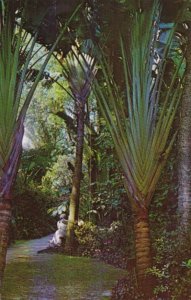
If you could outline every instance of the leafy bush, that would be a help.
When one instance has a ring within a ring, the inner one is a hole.
[[[160,239],[155,240],[153,245],[155,254],[154,259],[154,266],[148,271],[155,276],[157,284],[154,290],[154,294],[158,297],[165,297],[165,299],[172,299],[177,300],[186,299],[190,299],[191,281],[190,246],[190,242],[188,239],[184,241],[179,241],[179,232],[175,231],[169,232],[165,231]]]
[[[113,222],[110,227],[99,227],[90,222],[85,222],[82,226],[78,226],[75,231],[79,246],[78,250],[80,255],[87,256],[91,256],[106,262],[115,266],[120,267],[126,269],[130,260],[131,260],[133,251],[131,241],[132,237],[130,229],[129,231],[129,235],[127,235],[121,223],[119,222]]]
[[[137,281],[137,277],[136,279],[135,273],[132,273],[128,275],[127,278],[124,278],[118,281],[117,285],[113,288],[112,292],[112,296],[111,299],[114,300],[143,300],[144,298],[143,294],[138,290]]]
[[[72,180],[72,171],[69,169],[68,164],[71,163],[71,162],[73,158],[68,155],[59,155],[57,158],[56,162],[54,162],[45,175],[42,179],[42,185],[44,189],[49,189],[53,192],[58,195],[63,194],[68,194],[71,186]]]
[[[98,250],[99,252],[100,244],[98,238],[98,228],[94,224],[90,222],[86,222],[81,226],[77,226],[75,230],[75,232],[79,245],[79,249],[78,247],[79,254],[83,255],[84,256],[93,256]]]
[[[31,189],[28,188],[21,191],[20,194],[18,191],[14,199],[13,220],[12,228],[13,230],[13,235],[14,239],[27,239],[38,238],[48,234],[54,232],[56,228],[56,223],[54,218],[47,214],[47,210],[54,204],[52,198],[36,188],[36,186],[33,190],[31,186]]]

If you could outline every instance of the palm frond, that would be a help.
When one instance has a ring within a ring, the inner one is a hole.
[[[113,78],[112,70],[103,52],[102,57],[99,62],[102,70],[104,85],[96,82],[94,89],[97,98],[102,112],[106,120],[113,139],[117,154],[122,167],[127,189],[132,202],[138,205],[148,206],[154,192],[161,173],[173,144],[176,134],[171,137],[171,130],[181,95],[181,80],[177,79],[179,69],[183,61],[179,63],[168,87],[163,88],[166,63],[171,43],[175,28],[172,28],[168,41],[163,52],[163,57],[157,62],[158,72],[155,79],[152,75],[156,54],[155,50],[159,28],[160,14],[161,9],[158,1],[155,0],[152,11],[143,13],[137,13],[134,19],[132,29],[130,51],[130,57],[128,57],[124,41],[122,37],[120,41],[124,75],[125,89],[125,97],[117,86]]]
[[[28,108],[37,86],[48,62],[51,56],[55,50],[65,31],[71,21],[78,11],[81,5],[79,5],[65,24],[61,30],[55,42],[47,54],[41,66],[37,76],[34,82],[30,88],[26,96],[21,103],[21,99],[24,83],[27,77],[27,72],[30,67],[31,60],[35,52],[35,48],[37,33],[27,40],[27,34],[22,29],[23,26],[12,28],[8,16],[0,29],[0,98],[0,195],[6,192],[8,196],[18,167],[19,158],[22,148],[22,141],[24,130],[24,121],[26,114]]]
[[[72,49],[64,60],[63,65],[63,71],[64,75],[68,81],[70,89],[74,97],[75,98],[82,99],[86,100],[89,95],[91,89],[91,85],[95,76],[97,69],[95,64],[95,60],[92,56],[88,54],[82,53],[78,47],[74,46],[73,45]]]
[[[55,58],[61,66],[63,71],[63,74],[67,80],[69,84],[70,92],[66,88],[65,90],[68,94],[75,102],[77,98],[82,98],[85,100],[89,95],[92,83],[97,71],[96,63],[93,54],[88,54],[83,52],[80,48],[76,41],[73,41],[74,45],[73,45],[71,50],[64,59],[59,57],[58,55],[54,55]]]

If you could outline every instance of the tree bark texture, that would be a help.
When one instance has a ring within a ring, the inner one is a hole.
[[[146,296],[150,296],[152,289],[151,283],[149,277],[146,277],[146,270],[151,267],[152,260],[151,255],[151,243],[150,236],[149,221],[148,210],[145,208],[140,208],[135,212],[134,217],[134,225],[135,241],[136,263],[136,267],[138,282],[141,289],[142,289]]]
[[[0,287],[1,289],[3,279],[4,271],[6,263],[6,257],[8,245],[9,244],[10,228],[11,217],[12,213],[11,212],[12,208],[11,205],[11,201],[7,199],[0,198]]]
[[[78,221],[79,209],[80,189],[82,174],[83,149],[84,141],[84,128],[85,106],[85,102],[79,101],[77,105],[77,135],[76,152],[75,167],[72,184],[72,189],[70,199],[69,215],[67,232],[65,248],[67,251],[71,251],[74,247],[75,245],[74,230],[74,226],[77,222]]]
[[[178,211],[180,218],[180,223],[183,231],[187,232],[191,224],[191,50],[190,52],[191,46],[191,34],[189,34],[188,41],[186,56],[186,69],[184,87],[181,104],[181,113],[180,120],[179,139],[178,143],[179,155],[179,161],[178,180],[179,184],[178,189]]]

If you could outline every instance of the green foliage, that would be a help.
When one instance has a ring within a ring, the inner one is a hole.
[[[75,232],[79,245],[78,251],[84,256],[93,256],[99,248],[100,244],[98,238],[98,228],[94,224],[90,222],[87,222],[82,225],[83,226],[76,227]]]
[[[190,284],[191,284],[189,271],[190,247],[190,242],[188,239],[185,241],[180,241],[180,235],[178,231],[178,218],[176,213],[177,203],[177,189],[176,166],[177,151],[175,149],[172,153],[165,169],[164,170],[151,206],[150,215],[150,219],[152,231],[153,257],[154,261],[153,266],[148,272],[153,275],[156,280],[156,284],[154,291],[156,299],[160,298],[169,299],[175,299],[179,300],[184,299],[189,299]]]
[[[96,150],[97,162],[97,173],[96,182],[91,184],[89,176],[90,176],[89,171],[86,166],[91,158],[90,153],[85,148],[84,166],[83,170],[84,176],[82,183],[81,193],[80,216],[83,220],[90,220],[100,226],[109,226],[114,221],[122,221],[125,227],[129,222],[131,211],[130,213],[130,208],[126,200],[126,193],[123,184],[123,179],[115,153],[113,142],[103,119],[101,117],[99,121],[101,124],[101,132],[96,138],[94,146]],[[94,152],[94,147],[90,149]],[[93,192],[91,192],[91,187],[93,187]]]
[[[42,178],[43,177],[50,166],[52,160],[51,157],[49,149],[45,148],[41,148],[35,149],[31,149],[23,152],[23,153],[21,161],[21,166],[19,170],[19,180],[26,185],[30,183],[31,181],[35,182],[40,185]]]
[[[121,186],[121,183],[119,174],[113,174],[110,179],[109,179],[102,183],[99,183],[99,188],[95,193],[93,198],[91,198],[91,209],[87,212],[86,213],[89,217],[95,219],[94,217],[96,217],[97,221],[100,225],[110,225],[112,221],[117,220],[121,220],[125,221],[124,219],[126,215],[128,210],[127,207],[126,201],[124,201],[126,197],[125,192],[123,186]],[[125,213],[126,210],[126,214]]]
[[[69,191],[71,187],[72,179],[72,172],[68,167],[68,163],[72,161],[74,157],[70,157],[65,155],[58,155],[57,158],[56,162],[52,163],[52,167],[47,171],[45,175],[42,179],[42,187],[48,190],[49,189],[55,194],[60,195],[64,194],[68,194]]]
[[[113,221],[110,226],[110,227],[103,228],[99,228],[99,236],[98,236],[100,243],[100,252],[98,256],[98,258],[108,263],[120,268],[127,269],[129,265],[130,262],[134,256],[133,241],[133,233],[131,225],[129,224],[124,227],[123,223],[119,221]]]
[[[175,300],[190,299],[191,280],[190,257],[190,241],[187,239],[180,241],[179,237],[180,235],[178,230],[169,230],[169,226],[173,227],[175,222],[178,222],[174,217],[170,219],[171,213],[170,211],[164,212],[164,207],[163,210],[164,217],[161,217],[161,206],[158,212],[155,216],[155,226],[152,226],[153,264],[152,268],[147,270],[147,275],[152,275],[155,284],[153,291],[154,295],[152,299],[171,299]],[[133,271],[126,279],[119,281],[113,291],[113,299],[137,299],[132,297],[132,292],[135,298],[139,294],[136,283],[136,278]]]
[[[113,288],[112,295],[111,299],[114,300],[143,300],[144,298],[144,296],[138,288],[137,279],[134,272],[134,274],[128,274],[125,278],[118,281],[117,285]]]
[[[38,148],[25,151],[23,154],[16,184],[16,188],[15,192],[14,223],[15,238],[34,238],[42,236],[55,231],[56,227],[56,221],[53,217],[62,213],[68,204],[69,195],[68,194],[70,185],[64,187],[64,178],[68,180],[67,175],[69,176],[69,172],[67,168],[67,163],[62,159],[59,164],[56,160],[57,158],[59,163],[59,155],[52,156],[52,150],[44,144],[44,148]],[[66,168],[62,167],[66,164]]]
[[[96,226],[90,222],[86,222],[81,226],[76,227],[75,232],[77,240],[79,245],[78,249],[78,253],[83,256],[91,256],[120,268],[126,269],[132,257],[133,257],[132,229],[129,225],[127,232],[124,228],[122,223],[118,221],[114,221],[109,227],[104,227]]]
[[[53,216],[60,216],[62,214],[67,212],[68,211],[69,201],[65,200],[64,202],[63,199],[59,202],[62,202],[62,204],[58,206],[58,203],[57,206],[49,208],[47,211],[47,213],[52,215]]]
[[[191,259],[186,260],[188,261],[183,261],[182,266],[184,266],[188,268],[189,270],[191,267]]]
[[[50,79],[43,79],[39,85],[36,91],[35,96],[31,104],[27,115],[26,126],[28,135],[35,147],[41,147],[45,146],[53,151],[54,150],[58,150],[58,147],[66,149],[70,147],[66,135],[66,127],[62,119],[58,118],[56,115],[57,112],[62,111],[63,107],[67,110],[67,108],[72,110],[73,106],[72,106],[67,94],[63,90],[62,86],[66,88],[66,83],[61,75],[62,71],[59,64],[55,59],[51,59],[48,65],[47,64],[46,72],[50,73],[51,78],[53,78],[53,81],[51,81],[51,86],[47,89],[47,82]],[[58,78],[58,82],[61,86],[61,87],[54,82],[54,78]]]
[[[25,187],[21,190],[17,190],[15,194],[13,213],[13,221],[12,226],[13,234],[12,239],[29,239],[38,238],[54,232],[56,228],[56,224],[55,219],[50,216],[47,212],[49,208],[55,204],[55,200],[47,194],[46,194],[36,187],[31,185],[31,186]]]
[[[190,259],[190,243],[188,240],[183,242],[179,240],[179,235],[178,231],[173,231],[171,232],[164,232],[160,239],[155,240],[153,244],[155,253],[154,260],[154,264],[152,268],[147,271],[151,274],[156,278],[157,282],[156,286],[154,289],[154,293],[156,296],[156,300],[158,296],[167,299],[181,300],[182,299],[189,299],[190,293],[191,284]]]

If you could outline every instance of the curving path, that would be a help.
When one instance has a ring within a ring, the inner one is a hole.
[[[4,286],[0,300],[49,300],[100,300],[109,299],[111,294],[111,290],[116,281],[126,275],[125,271],[105,264],[89,258],[64,256],[59,254],[37,253],[40,250],[45,249],[48,245],[48,241],[51,239],[52,235],[40,239],[18,242],[8,250],[7,261],[7,266],[5,274]]]
[[[53,234],[51,234],[49,235],[41,238],[28,241],[21,241],[17,242],[11,246],[8,250],[7,255],[7,263],[9,263],[11,261],[15,261],[19,259],[23,259],[28,257],[39,260],[37,259],[42,259],[42,256],[38,254],[38,251],[42,250],[48,247],[49,245],[49,240],[52,239]],[[45,253],[45,257],[47,258],[47,256]]]

